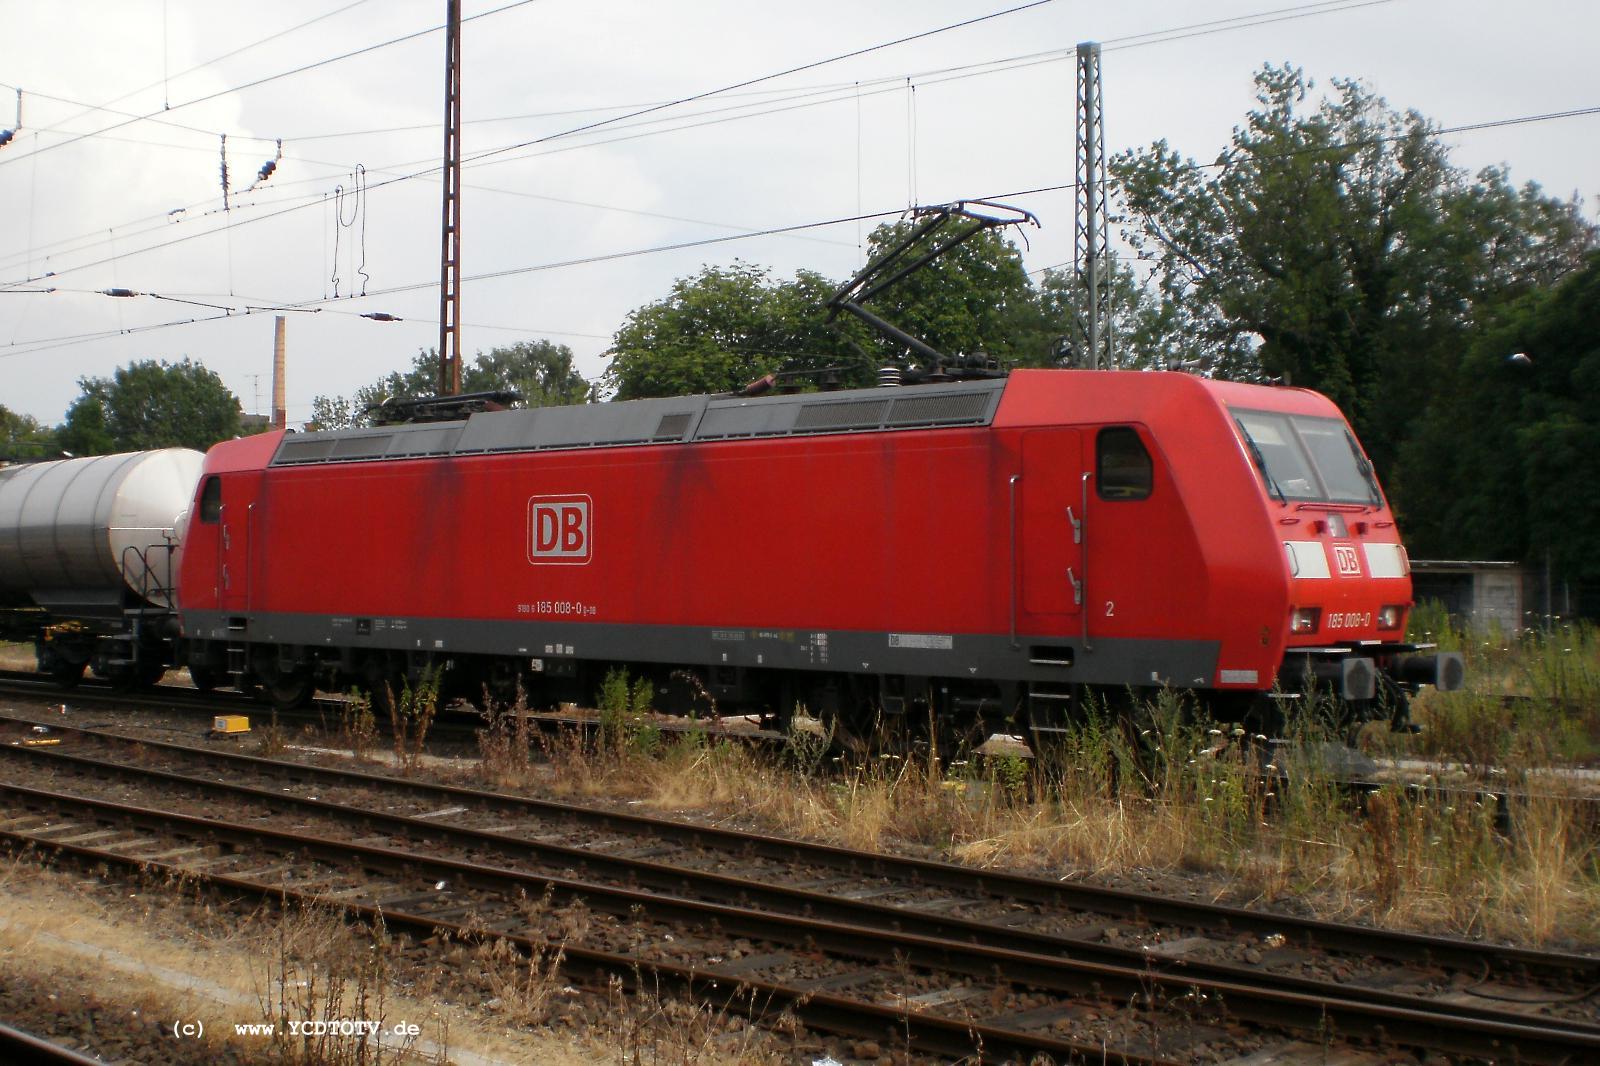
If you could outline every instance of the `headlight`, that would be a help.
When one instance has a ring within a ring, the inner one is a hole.
[[[1405,605],[1384,605],[1377,613],[1377,629],[1381,631],[1391,631],[1400,629],[1404,622],[1406,609]]]
[[[1300,607],[1292,609],[1290,629],[1291,633],[1311,633],[1317,630],[1320,617],[1320,607]]]

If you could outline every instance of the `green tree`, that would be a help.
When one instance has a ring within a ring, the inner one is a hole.
[[[58,454],[59,446],[55,431],[29,415],[15,413],[0,404],[0,460],[11,460],[29,458],[47,458]]]
[[[668,297],[631,312],[615,336],[604,384],[618,400],[736,390],[771,371],[816,371],[845,363],[848,383],[863,383],[870,375],[862,355],[850,347],[849,338],[861,332],[849,325],[840,331],[827,326],[826,302],[835,287],[816,273],[801,271],[792,282],[775,282],[767,269],[736,261],[730,268],[705,266],[697,276],[676,280]]]
[[[1151,288],[1140,283],[1133,269],[1119,260],[1112,265],[1110,284],[1110,325],[1113,357],[1118,367],[1127,369],[1172,368],[1194,356],[1176,330],[1174,306],[1161,300]],[[1087,285],[1074,270],[1051,268],[1045,271],[1038,288],[1043,331],[1057,336],[1055,345],[1018,360],[1019,366],[1080,365],[1089,348],[1086,323]]]
[[[1546,198],[1535,185],[1513,189],[1502,170],[1488,170],[1472,179],[1455,166],[1421,114],[1398,112],[1354,81],[1334,80],[1331,96],[1308,104],[1312,82],[1298,69],[1268,66],[1256,75],[1257,103],[1220,157],[1207,167],[1181,157],[1164,142],[1114,158],[1111,169],[1130,215],[1125,237],[1153,262],[1174,335],[1185,337],[1194,354],[1213,357],[1223,375],[1249,379],[1282,376],[1327,394],[1347,412],[1381,471],[1390,471],[1409,422],[1425,405],[1434,383],[1451,374],[1477,319],[1487,307],[1572,271],[1596,242],[1596,228],[1583,219],[1579,203]]]
[[[1063,324],[1047,320],[1017,248],[999,229],[989,229],[976,234],[888,288],[862,306],[947,356],[986,354],[1005,364],[1038,364],[1050,358]],[[877,255],[901,242],[916,222],[908,220],[877,226],[870,238],[870,254]],[[877,339],[878,360],[897,361],[905,357],[892,343]],[[927,247],[926,239],[908,252],[908,262]]]
[[[240,433],[240,403],[213,371],[186,358],[176,363],[152,360],[137,361],[117,370],[111,378],[82,378],[79,383],[82,393],[69,409],[65,421],[56,433],[61,447],[77,456],[173,447],[204,449]]]
[[[358,414],[351,399],[344,397],[320,394],[314,397],[312,404],[312,416],[305,424],[306,430],[313,432],[348,428],[357,423]]]
[[[846,387],[870,384],[878,366],[924,362],[846,312],[829,319],[828,302],[840,285],[812,271],[800,271],[789,281],[775,280],[768,269],[737,261],[729,267],[706,266],[696,275],[676,281],[667,297],[633,311],[616,334],[605,381],[617,399],[734,391],[770,372],[819,375],[827,368],[840,368],[833,379]],[[1045,365],[1052,360],[1066,323],[1060,307],[1041,299],[1024,268],[1017,247],[998,231],[986,229],[864,302],[865,309],[950,357],[985,354],[1007,365]],[[876,258],[900,243],[916,223],[909,220],[878,226],[869,238],[869,254]],[[914,261],[929,246],[926,240],[908,251],[902,262]]]
[[[1555,571],[1574,579],[1600,579],[1600,531],[1592,520],[1600,511],[1600,260],[1595,254],[1583,269],[1555,287],[1527,293],[1502,309],[1462,356],[1459,374],[1449,381],[1402,453],[1402,478],[1408,487],[1406,522],[1415,555],[1510,559],[1543,563],[1547,553]],[[1527,361],[1508,358],[1518,352],[1527,355]]]
[[[524,406],[545,406],[580,403],[591,400],[591,385],[574,366],[574,356],[569,347],[542,339],[479,352],[472,363],[463,367],[462,392],[511,391],[520,394]],[[408,369],[392,371],[372,383],[358,388],[352,398],[318,395],[313,400],[313,415],[307,426],[313,430],[336,429],[371,424],[367,412],[387,400],[421,398],[436,395],[439,366],[435,349],[422,349],[415,354]]]
[[[463,388],[464,392],[512,391],[521,395],[523,404],[530,407],[567,405],[587,402],[591,397],[591,385],[575,367],[573,354],[569,347],[542,339],[493,349],[486,354],[479,353],[472,365],[464,369]]]

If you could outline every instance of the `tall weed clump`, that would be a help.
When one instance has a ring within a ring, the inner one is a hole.
[[[1510,631],[1496,623],[1467,629],[1456,627],[1437,602],[1416,607],[1408,636],[1413,640],[1437,643],[1441,649],[1462,651],[1467,667],[1467,685],[1462,691],[1447,694],[1426,689],[1414,705],[1414,719],[1424,728],[1419,740],[1405,749],[1413,754],[1460,762],[1480,771],[1509,764],[1594,764],[1600,760],[1600,630],[1589,621],[1528,616],[1528,626]]]
[[[428,672],[413,686],[409,683],[405,684],[398,696],[389,688],[387,695],[394,751],[398,763],[403,770],[412,771],[420,767],[428,732],[437,714],[440,680],[436,674]]]

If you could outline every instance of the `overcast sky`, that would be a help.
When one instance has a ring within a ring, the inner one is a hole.
[[[1108,41],[1102,62],[1108,147],[1115,150],[1164,138],[1185,154],[1210,161],[1251,104],[1251,73],[1265,62],[1300,64],[1318,81],[1357,76],[1399,108],[1413,108],[1446,127],[1600,105],[1600,4],[1549,1],[1399,0],[1294,5],[1293,0],[1062,0],[470,163],[472,157],[994,12],[1023,0],[815,1],[799,4],[722,0],[536,0],[465,24],[463,274],[517,272],[464,285],[462,319],[467,353],[541,336],[572,346],[587,377],[601,373],[609,338],[630,310],[665,295],[674,279],[738,258],[788,274],[805,267],[842,280],[858,266],[866,222],[583,263],[573,261],[931,203],[1067,184],[1073,180],[1074,44]],[[288,313],[290,424],[306,419],[316,393],[347,394],[437,342],[440,186],[434,168],[442,151],[443,32],[444,0],[57,0],[0,0],[0,130],[15,126],[15,88],[23,89],[21,129],[0,156],[0,404],[54,424],[79,392],[77,381],[142,358],[194,358],[216,371],[250,411],[269,407],[274,310],[222,317],[224,308],[320,307]],[[1557,194],[1600,198],[1600,114],[1448,135],[1454,161],[1470,169],[1499,164]],[[1013,198],[1041,218],[1025,256],[1031,270],[1071,259],[1073,195],[1055,191]],[[1275,10],[1278,21],[1133,48],[1118,39]],[[296,74],[282,73],[410,34],[419,36]],[[267,182],[248,190],[281,137],[282,159]],[[232,192],[225,212],[219,173],[224,132]],[[466,17],[493,11],[508,0],[465,0]],[[105,297],[110,286],[177,299]],[[368,193],[358,207],[356,167],[364,167]],[[402,324],[367,321],[366,311],[402,316]]]

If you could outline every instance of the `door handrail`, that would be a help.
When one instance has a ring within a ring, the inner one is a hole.
[[[1081,476],[1081,487],[1083,516],[1075,531],[1081,534],[1079,561],[1082,572],[1083,601],[1080,605],[1082,613],[1082,642],[1084,652],[1093,652],[1093,647],[1090,641],[1089,623],[1092,612],[1088,592],[1088,551],[1087,528],[1089,493],[1090,482],[1094,475],[1092,471],[1085,471]]]

